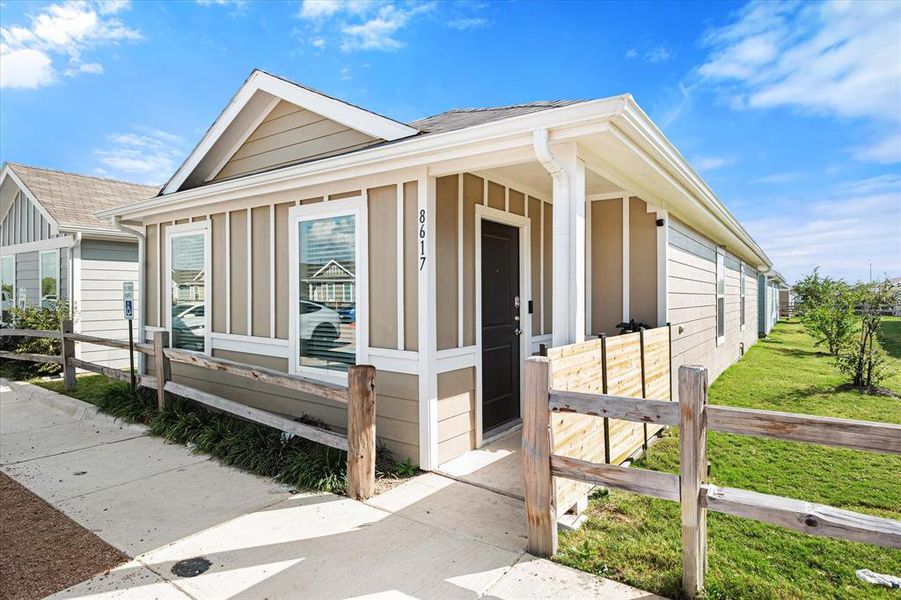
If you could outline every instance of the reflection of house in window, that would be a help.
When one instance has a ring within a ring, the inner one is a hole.
[[[197,302],[204,302],[204,271],[173,269],[172,276],[172,281],[175,286],[173,296],[174,304]]]
[[[308,277],[302,280],[307,289],[307,297],[314,302],[325,303],[334,306],[352,305],[355,300],[355,277],[354,273],[336,260],[332,259]]]

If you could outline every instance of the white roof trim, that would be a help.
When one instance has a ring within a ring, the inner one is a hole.
[[[162,194],[169,194],[178,190],[249,101],[259,91],[265,92],[332,120],[376,138],[390,141],[418,134],[418,130],[388,118],[316,92],[259,70],[254,70],[250,76],[216,120],[197,146],[162,190]]]
[[[25,195],[38,209],[41,214],[47,221],[50,225],[50,231],[53,236],[59,233],[59,224],[57,220],[53,218],[43,205],[37,199],[34,195],[14,171],[9,164],[5,164],[0,171],[0,186],[9,177]],[[10,204],[4,207],[0,215],[0,222],[4,219],[12,206],[12,201]]]

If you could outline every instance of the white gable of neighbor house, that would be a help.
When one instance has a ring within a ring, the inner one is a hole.
[[[419,130],[260,71],[254,71],[185,162],[163,189],[164,194],[308,161],[344,153],[378,143],[416,135]]]
[[[5,171],[0,186],[0,246],[10,246],[49,239],[57,236],[57,224],[40,204],[32,200],[29,194],[10,171]]]
[[[232,156],[213,180],[219,181],[301,162],[343,153],[365,147],[381,140],[288,102],[281,100]]]

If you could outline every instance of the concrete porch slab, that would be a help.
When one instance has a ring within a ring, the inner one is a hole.
[[[462,481],[517,498],[523,499],[523,489],[521,447],[522,428],[518,428],[478,449],[472,450],[439,466],[438,472],[443,473]]]

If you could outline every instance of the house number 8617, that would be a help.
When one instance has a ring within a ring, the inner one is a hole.
[[[426,261],[425,238],[426,234],[425,228],[426,218],[426,213],[424,209],[419,210],[419,239],[420,243],[419,262],[419,270],[422,270]]]

